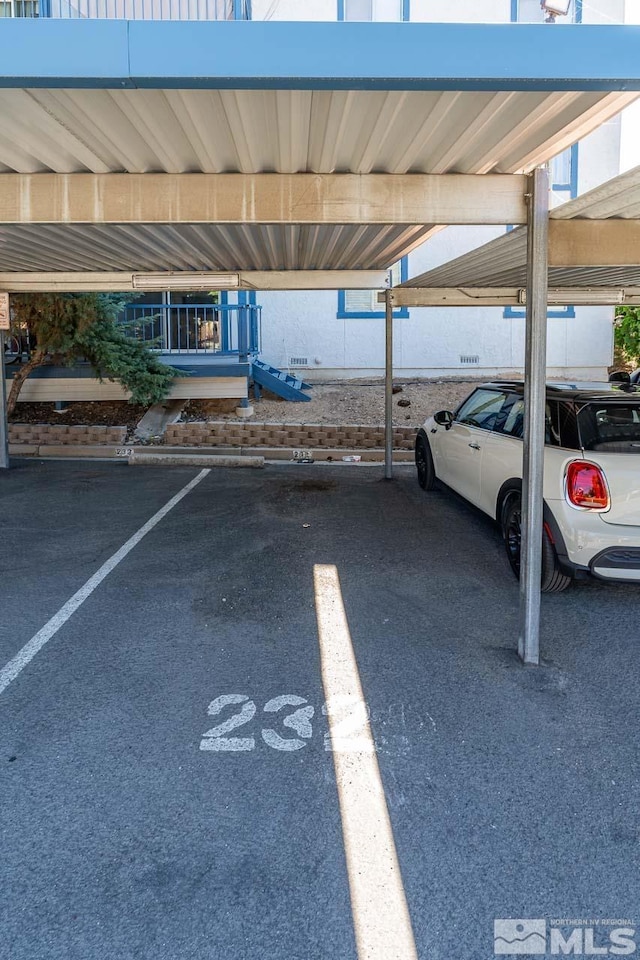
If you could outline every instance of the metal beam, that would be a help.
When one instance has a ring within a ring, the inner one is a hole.
[[[525,176],[506,174],[467,175],[387,174],[116,174],[0,174],[0,224],[131,224],[135,223],[348,224],[414,225],[437,224],[521,224],[526,222]]]
[[[547,167],[538,167],[530,177],[529,218],[527,229],[527,295],[525,349],[525,391],[521,531],[520,604],[520,630],[518,642],[519,657],[527,664],[539,665],[539,647],[543,520],[543,488],[546,386],[547,302],[548,199],[549,195]]]
[[[409,288],[395,287],[390,293],[394,307],[463,306],[493,306],[512,305],[517,306],[520,302],[520,291],[518,287],[502,288]],[[385,294],[378,294],[378,303],[385,303]]]
[[[549,266],[576,267],[607,266],[640,266],[640,221],[623,219],[597,220],[593,219],[572,219],[570,220],[551,220],[549,226]]]
[[[453,307],[522,306],[526,301],[526,289],[519,287],[456,287],[398,288],[392,289],[391,294],[394,307]],[[636,305],[640,303],[640,287],[616,287],[582,286],[577,287],[549,288],[547,292],[547,304],[551,306],[581,305]],[[381,304],[385,303],[385,293],[380,293],[377,300]]]
[[[134,282],[134,277],[142,276],[130,273],[64,273],[60,272],[40,273],[0,273],[0,289],[10,292],[120,292],[148,290],[171,289],[173,280],[180,277],[180,287],[184,290],[183,280],[190,275],[186,272],[179,273],[153,274],[154,283],[145,287],[144,283]],[[363,289],[369,290],[384,289],[389,278],[386,270],[370,271],[248,271],[236,273],[239,281],[228,288],[262,291]],[[198,274],[192,290],[223,289],[220,285],[213,287],[205,274]],[[161,284],[156,278],[162,278]]]

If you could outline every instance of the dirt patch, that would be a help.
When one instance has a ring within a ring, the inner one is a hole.
[[[144,406],[131,404],[126,401],[100,401],[98,402],[79,402],[69,403],[62,412],[56,412],[54,403],[19,403],[14,414],[9,420],[13,423],[26,423],[60,425],[91,425],[124,426],[133,429],[147,410]]]
[[[217,420],[228,417],[232,419],[237,419],[235,416],[235,410],[239,402],[237,399],[218,399],[208,400],[198,399],[188,401],[182,412],[181,419],[182,422],[195,421]]]

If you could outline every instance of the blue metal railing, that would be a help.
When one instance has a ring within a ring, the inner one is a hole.
[[[151,344],[163,353],[177,354],[184,353],[232,355],[242,356],[259,354],[261,347],[261,307],[256,305],[220,304],[191,304],[185,305],[147,304],[143,305],[131,304],[125,308],[124,321],[131,336]]]
[[[65,19],[73,18],[100,19],[154,20],[247,20],[251,18],[250,0],[39,0],[0,0],[0,17],[47,17]]]
[[[0,18],[35,18],[40,16],[38,0],[0,0]]]

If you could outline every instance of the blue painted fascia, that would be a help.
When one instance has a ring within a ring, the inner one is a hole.
[[[246,362],[217,362],[203,357],[185,356],[168,355],[160,357],[164,363],[183,372],[188,376],[197,378],[212,377],[248,377],[250,373],[250,364]]]
[[[159,359],[167,365],[184,371],[185,376],[206,377],[245,377],[249,375],[249,364],[233,360],[232,354],[226,356],[219,354],[224,358],[220,361],[212,360],[211,357],[192,355],[159,354]],[[29,375],[29,379],[96,379],[95,369],[88,363],[80,363],[73,366],[45,365],[37,368]],[[18,364],[5,366],[7,376],[10,380],[20,368]]]
[[[233,21],[140,21],[4,18],[0,22],[0,40],[3,52],[0,86],[190,88],[219,89],[536,90],[640,90],[640,27],[625,25],[567,25],[555,30],[544,24],[505,24]]]
[[[0,43],[6,47],[2,56],[0,87],[30,86],[45,87],[59,87],[67,84],[71,87],[104,87],[119,88],[136,86],[130,75],[130,54],[128,21],[106,19],[66,20],[45,17],[41,18],[0,18]]]

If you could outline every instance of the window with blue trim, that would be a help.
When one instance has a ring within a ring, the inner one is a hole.
[[[550,207],[554,207],[577,196],[578,145],[576,144],[555,157],[549,162],[550,184]],[[548,318],[575,318],[575,309],[572,305],[564,307],[556,307],[548,311]],[[525,316],[525,310],[520,308],[508,307],[503,311],[506,318],[517,318]]]
[[[408,21],[410,17],[410,0],[337,0],[338,14],[338,20],[347,21]]]
[[[384,308],[379,304],[377,299],[379,291],[363,290],[346,290],[338,292],[338,311],[337,315],[338,319],[379,318],[385,318]],[[408,257],[404,257],[391,268],[392,285],[395,286],[408,279]],[[407,307],[393,309],[393,315],[397,318],[409,318],[409,312]]]
[[[576,144],[552,159],[549,164],[550,186],[550,208],[577,197],[578,145]],[[575,318],[575,309],[572,305],[564,307],[556,307],[548,312],[547,317],[552,318]],[[506,307],[504,311],[505,318],[517,318],[525,316],[525,309]]]

